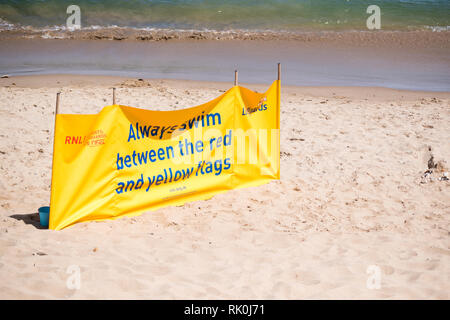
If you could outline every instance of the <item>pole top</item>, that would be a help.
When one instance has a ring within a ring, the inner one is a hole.
[[[61,92],[57,92],[56,97],[56,102],[55,115],[58,114],[59,114],[59,108],[60,96]]]

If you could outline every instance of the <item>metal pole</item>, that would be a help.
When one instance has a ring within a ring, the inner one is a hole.
[[[281,63],[278,63],[278,80],[281,80]]]
[[[238,84],[238,70],[235,70],[235,76],[234,85],[237,86]]]
[[[58,92],[56,96],[56,102],[55,117],[55,121],[56,119],[56,114],[59,114],[59,106],[60,96],[60,92]]]
[[[113,88],[113,105],[116,105],[116,88]]]

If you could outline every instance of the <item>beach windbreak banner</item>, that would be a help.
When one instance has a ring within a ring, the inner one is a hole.
[[[233,189],[259,185],[280,177],[280,81],[276,80],[265,93],[258,93],[239,86],[234,86],[216,99],[196,107],[172,111],[153,111],[118,105],[107,106],[97,115],[56,114],[54,153],[52,175],[51,202],[49,229],[59,230],[79,222],[112,219],[123,216],[131,216],[166,206],[181,205],[185,202],[209,198],[216,194]]]

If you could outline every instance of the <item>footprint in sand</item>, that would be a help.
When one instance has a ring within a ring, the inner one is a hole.
[[[273,287],[271,291],[274,296],[278,298],[285,299],[289,299],[289,298],[291,294],[291,290],[290,286],[283,282],[277,282]]]
[[[321,281],[318,279],[317,278],[314,273],[306,271],[298,271],[300,272],[296,272],[296,282],[307,286],[318,285]]]
[[[393,274],[395,270],[394,268],[390,266],[384,265],[385,266],[381,266],[382,274],[389,275]]]
[[[402,260],[407,260],[411,258],[412,257],[417,256],[417,252],[416,252],[412,250],[407,250],[409,251],[404,251],[400,252],[399,257]]]

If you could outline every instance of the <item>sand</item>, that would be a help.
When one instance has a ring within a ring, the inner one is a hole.
[[[449,299],[450,285],[450,182],[443,179],[450,166],[450,93],[404,91],[379,88],[333,87],[283,87],[281,102],[281,179],[262,186],[228,192],[207,200],[145,213],[141,216],[102,222],[82,223],[61,231],[40,229],[36,209],[49,203],[54,106],[56,91],[62,91],[61,112],[66,113],[95,113],[112,101],[112,85],[117,87],[117,99],[120,104],[162,110],[171,110],[200,104],[217,96],[232,84],[227,83],[163,80],[138,81],[121,77],[51,76],[0,78],[0,299],[134,299],[367,299]],[[269,86],[243,84],[260,92]],[[429,165],[433,166],[431,175],[423,176]]]

